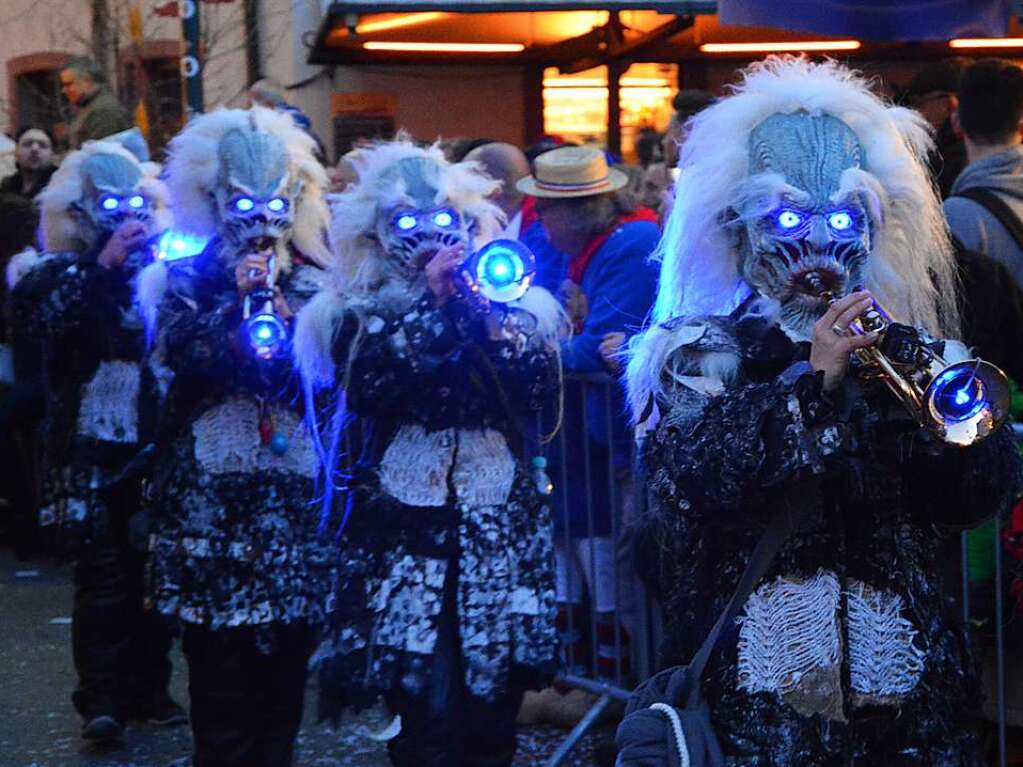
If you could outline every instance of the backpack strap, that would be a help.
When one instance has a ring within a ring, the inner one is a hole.
[[[952,194],[949,198],[958,197],[968,199],[979,205],[995,218],[1008,233],[1014,241],[1018,249],[1023,250],[1023,222],[1003,198],[989,188],[981,187],[971,187]]]

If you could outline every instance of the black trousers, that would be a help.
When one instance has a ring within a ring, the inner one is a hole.
[[[72,618],[72,643],[74,663],[78,674],[78,685],[71,698],[81,716],[111,715],[123,722],[133,718],[145,718],[150,707],[165,700],[171,673],[169,654],[173,638],[173,624],[158,612],[144,608],[146,554],[129,542],[128,519],[138,507],[138,493],[136,488],[122,488],[97,496],[90,504],[90,535],[77,549],[74,571],[74,600]]]
[[[183,630],[183,648],[189,666],[190,717],[194,741],[194,767],[290,767],[293,762],[294,743],[301,723],[307,675],[307,664],[312,648],[312,631],[306,623],[214,630],[195,624],[186,624]],[[269,647],[269,653],[260,647],[263,642]]]
[[[398,767],[510,767],[516,750],[516,718],[525,690],[516,688],[508,691],[493,704],[472,696],[465,686],[456,608],[454,579],[449,572],[434,659],[433,672],[427,687],[420,695],[413,696],[402,690],[392,691],[385,697],[391,712],[402,715],[401,733],[387,744],[391,761]]]

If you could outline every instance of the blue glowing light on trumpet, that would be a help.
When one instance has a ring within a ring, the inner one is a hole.
[[[535,258],[529,249],[517,241],[503,239],[491,241],[471,257],[469,272],[481,295],[491,301],[504,302],[514,301],[522,297],[529,288],[535,272]]]
[[[932,385],[932,400],[936,409],[947,422],[956,423],[968,420],[976,416],[988,406],[986,387],[981,377],[970,367],[956,366],[944,370]]]
[[[250,346],[258,356],[266,358],[274,355],[281,347],[286,339],[287,331],[282,321],[277,315],[267,312],[252,316],[247,322],[247,333]]]
[[[156,257],[161,260],[172,261],[197,255],[204,250],[209,239],[173,230],[167,230],[159,238],[156,250]]]

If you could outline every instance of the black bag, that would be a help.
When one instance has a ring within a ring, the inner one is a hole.
[[[615,733],[618,752],[616,767],[724,767],[724,757],[711,721],[709,708],[702,695],[702,678],[707,663],[726,625],[733,623],[737,614],[769,567],[782,544],[799,523],[801,510],[786,504],[772,519],[754,551],[735,591],[689,666],[677,666],[661,671],[640,685],[630,697],[624,718]],[[812,495],[804,491],[792,494],[805,499]]]

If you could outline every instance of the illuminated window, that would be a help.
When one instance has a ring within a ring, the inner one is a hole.
[[[544,133],[557,135],[575,143],[606,145],[608,104],[607,68],[602,66],[569,75],[562,74],[555,68],[546,68],[543,81]],[[620,123],[622,135],[622,151],[626,162],[637,162],[636,141],[644,127],[663,133],[672,115],[671,102],[677,80],[677,64],[636,63],[631,66],[620,79]]]

